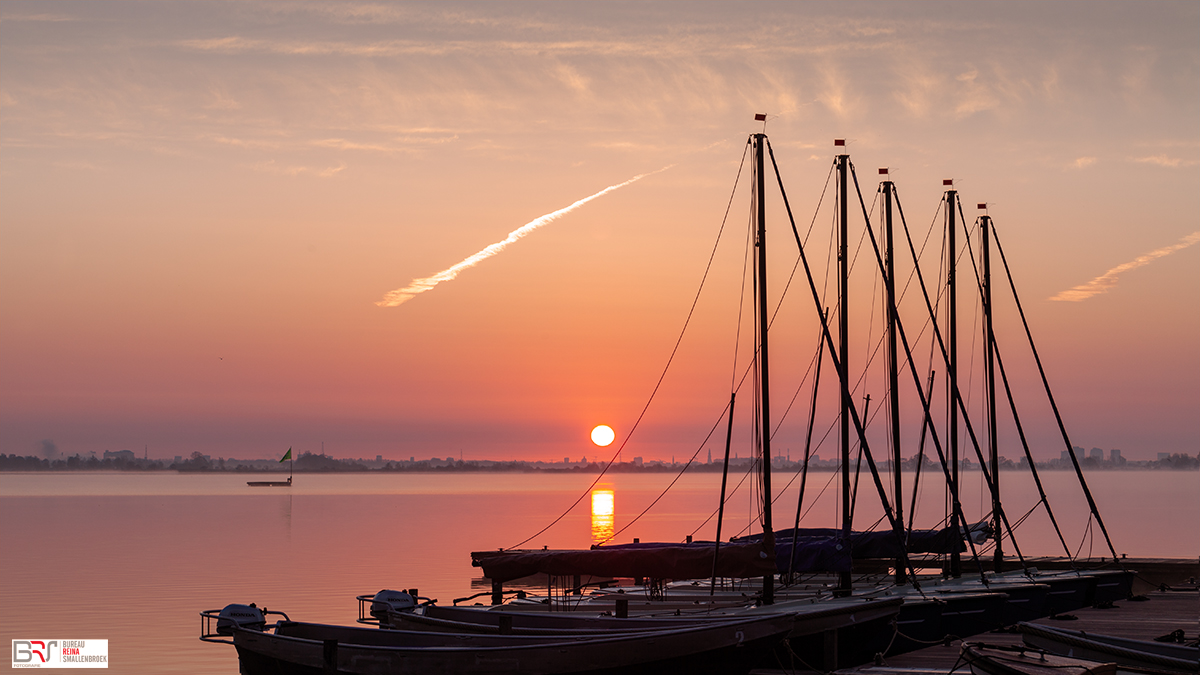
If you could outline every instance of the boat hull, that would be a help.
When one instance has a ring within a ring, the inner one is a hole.
[[[961,660],[969,665],[973,675],[1117,675],[1117,665],[1111,662],[1101,663],[1046,654],[1038,650],[1027,651],[1019,647],[997,646],[972,643],[963,643]]]
[[[646,673],[702,673],[709,674],[748,673],[791,629],[791,616],[774,616],[687,628],[595,638],[457,635],[362,629],[306,624],[282,624],[275,634],[238,629],[233,636],[244,675],[329,675],[448,675],[452,674],[491,675],[520,673],[532,675]],[[442,637],[439,641],[418,636]],[[372,639],[376,644],[361,644]]]
[[[1166,670],[1181,673],[1200,673],[1200,649],[1192,646],[1138,640],[1060,629],[1037,624],[1022,623],[1016,628],[1022,633],[1025,644],[1057,655],[1100,661],[1111,661],[1124,666],[1146,669]]]

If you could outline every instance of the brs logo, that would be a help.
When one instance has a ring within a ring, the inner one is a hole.
[[[31,663],[45,663],[49,661],[51,653],[51,649],[58,646],[58,640],[45,641],[41,640],[12,640],[12,665]]]

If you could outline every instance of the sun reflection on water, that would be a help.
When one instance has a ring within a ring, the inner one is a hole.
[[[612,537],[614,533],[615,517],[615,504],[614,493],[612,489],[593,489],[591,493],[591,531],[593,543],[600,543]]]

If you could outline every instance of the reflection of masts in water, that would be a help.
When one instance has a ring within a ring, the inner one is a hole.
[[[286,537],[290,542],[292,519],[292,492],[288,490],[286,497],[286,502],[282,505],[281,514],[285,524]]]

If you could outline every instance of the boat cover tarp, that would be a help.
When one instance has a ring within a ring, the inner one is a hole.
[[[482,568],[485,577],[500,583],[540,573],[558,576],[585,575],[609,577],[643,577],[659,579],[681,579],[708,578],[713,572],[713,543],[696,542],[689,544],[661,544],[651,543],[597,547],[587,550],[497,551],[472,553],[472,565]],[[743,578],[762,576],[777,571],[774,556],[764,551],[761,542],[722,544],[718,559],[717,576]]]
[[[792,546],[797,547],[794,571],[802,572],[828,571],[833,572],[850,571],[851,559],[897,558],[900,554],[901,548],[893,531],[855,532],[850,536],[850,547],[846,546],[840,530],[833,528],[801,528],[776,531],[776,557],[779,572],[788,572]],[[913,530],[908,537],[908,553],[947,553],[953,550],[964,551],[965,545],[953,527],[939,530]],[[762,533],[735,540],[742,543],[761,542]]]

